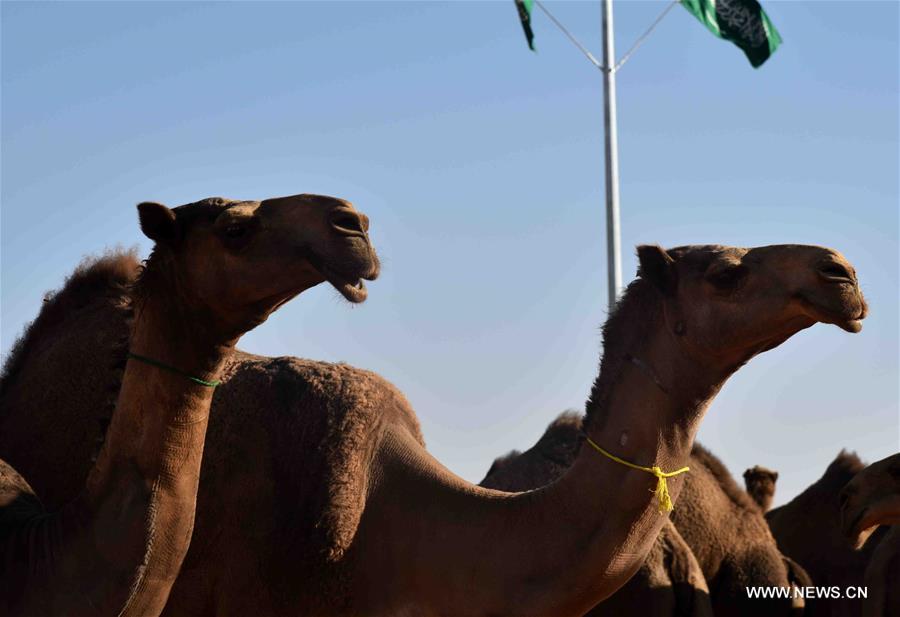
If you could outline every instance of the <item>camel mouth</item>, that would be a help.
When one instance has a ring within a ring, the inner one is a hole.
[[[367,299],[368,293],[367,289],[362,279],[368,277],[361,277],[354,274],[344,274],[327,267],[319,267],[326,280],[349,302],[356,304],[362,303]]]
[[[353,303],[363,303],[367,298],[368,292],[362,279],[358,279],[354,282],[350,281],[341,282],[329,281],[341,294],[344,298]]]
[[[374,255],[368,263],[361,266],[342,268],[333,267],[323,260],[310,256],[309,261],[319,272],[325,280],[329,283],[348,301],[355,304],[364,302],[367,298],[368,292],[363,279],[374,280],[378,274],[378,262]]]
[[[881,525],[887,525],[900,524],[900,495],[891,495],[863,509],[851,520],[848,516],[849,523],[844,526],[845,535],[850,539],[856,549],[861,548],[872,533]]]
[[[866,310],[864,306],[859,308],[854,308],[850,311],[834,310],[823,306],[808,296],[801,295],[801,300],[810,311],[810,317],[820,322],[835,325],[850,333],[859,333],[863,327],[862,321],[866,315]]]
[[[858,550],[862,548],[872,533],[876,530],[879,525],[872,522],[872,516],[868,508],[858,514],[850,525],[845,527],[845,534],[850,540],[854,549]]]
[[[840,321],[836,321],[834,325],[837,325],[846,331],[850,333],[859,333],[862,329],[862,325],[861,320],[855,319]]]
[[[860,332],[863,328],[862,321],[864,314],[861,310],[850,315],[845,313],[830,311],[820,306],[813,305],[818,314],[817,319],[822,322],[836,325],[847,332],[855,334]]]

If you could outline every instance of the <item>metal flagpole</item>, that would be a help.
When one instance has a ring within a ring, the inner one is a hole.
[[[612,0],[602,0],[602,22],[603,60],[602,64],[553,16],[540,0],[533,1],[584,55],[592,64],[603,72],[604,80],[605,169],[607,248],[608,274],[608,295],[610,312],[614,308],[621,286],[621,264],[617,133],[615,74],[644,42],[667,14],[681,0],[672,0],[668,5],[618,62],[615,61]]]
[[[616,106],[615,73],[616,65],[614,47],[612,0],[602,0],[603,9],[602,24],[603,52],[604,98],[606,217],[608,274],[608,295],[610,312],[615,305],[621,286],[621,261],[620,238],[618,160]]]

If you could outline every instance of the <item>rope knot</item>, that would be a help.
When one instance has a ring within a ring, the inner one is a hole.
[[[658,479],[656,488],[654,492],[658,502],[658,509],[660,513],[666,514],[674,509],[668,489],[666,479],[689,471],[689,467],[686,466],[672,472],[664,472],[659,466],[646,467],[637,465],[624,460],[608,452],[595,443],[590,437],[585,436],[586,441],[596,450],[612,460],[631,468],[647,472],[653,475]]]
[[[670,512],[674,509],[668,489],[665,475],[660,472],[657,476],[658,480],[656,489],[654,493],[658,501],[658,508],[660,513],[666,513]]]

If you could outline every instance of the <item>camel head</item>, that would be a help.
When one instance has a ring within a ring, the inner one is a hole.
[[[747,492],[755,502],[759,505],[763,512],[767,511],[771,505],[775,491],[775,487],[778,477],[778,472],[758,465],[746,470],[743,475]]]
[[[350,302],[358,303],[365,300],[367,292],[361,279],[374,280],[379,273],[379,262],[368,238],[369,218],[355,210],[349,202],[333,197],[303,194],[260,201],[238,201],[219,198],[211,198],[171,209],[159,203],[145,202],[138,205],[141,229],[156,244],[141,279],[146,279],[169,272],[179,276],[173,286],[181,296],[182,304],[206,312],[220,329],[236,336],[258,325],[280,306],[301,292],[327,280]]]
[[[850,538],[856,548],[860,548],[878,525],[900,525],[900,454],[895,454],[872,464],[857,474],[842,490],[840,494],[842,528],[845,535]]]
[[[683,341],[689,355],[710,365],[738,367],[757,354],[776,347],[797,332],[819,322],[834,324],[849,332],[859,332],[867,309],[854,269],[839,252],[823,247],[796,245],[775,245],[747,249],[722,246],[687,246],[666,250],[658,246],[639,246],[640,277],[652,283],[663,295],[664,314],[667,328]]]

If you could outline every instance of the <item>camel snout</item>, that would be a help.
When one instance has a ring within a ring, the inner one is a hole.
[[[801,288],[800,297],[808,303],[808,316],[821,322],[833,324],[850,333],[859,333],[862,329],[862,321],[868,315],[868,307],[861,289],[855,269],[841,254],[829,249],[822,250],[817,248],[808,265],[809,269]]]

